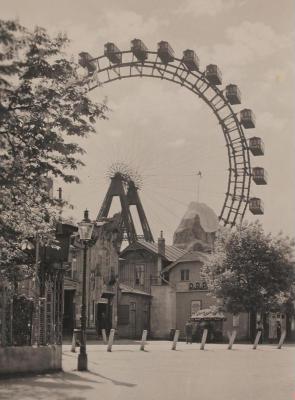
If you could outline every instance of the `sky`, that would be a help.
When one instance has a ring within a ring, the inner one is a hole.
[[[266,149],[264,157],[252,157],[252,166],[263,166],[269,174],[268,186],[251,186],[251,196],[260,197],[264,200],[265,214],[259,218],[266,230],[275,234],[282,230],[286,235],[295,236],[295,135],[295,91],[294,48],[295,0],[161,0],[137,1],[65,0],[0,0],[1,19],[18,19],[24,25],[31,28],[37,25],[45,27],[52,34],[64,31],[72,41],[68,50],[76,60],[80,51],[88,51],[93,57],[102,55],[104,43],[112,41],[122,50],[128,50],[132,39],[140,37],[150,50],[156,50],[157,42],[167,39],[180,59],[183,50],[190,48],[195,50],[200,60],[200,67],[203,71],[208,63],[218,64],[223,74],[223,88],[229,83],[237,83],[242,93],[242,105],[235,107],[236,112],[245,107],[253,109],[257,122],[255,130],[245,130],[246,138],[255,135],[262,137]],[[80,220],[84,209],[88,207],[92,219],[96,217],[109,184],[106,173],[111,164],[118,161],[128,163],[142,175],[143,183],[140,195],[155,238],[162,229],[168,242],[172,242],[172,236],[190,202],[197,199],[197,172],[202,171],[199,192],[199,201],[207,203],[219,215],[226,190],[228,161],[223,135],[215,117],[201,100],[187,90],[169,82],[147,79],[128,79],[107,84],[90,93],[91,98],[97,102],[107,98],[110,109],[108,121],[97,121],[96,133],[81,142],[87,153],[83,157],[86,166],[77,173],[82,182],[78,185],[62,185],[64,198],[71,202],[75,208],[64,213]],[[244,219],[251,221],[257,219],[248,210]],[[61,183],[56,182],[56,190]],[[112,211],[117,209],[115,202]]]

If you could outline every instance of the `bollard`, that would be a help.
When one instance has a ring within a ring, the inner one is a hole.
[[[253,349],[256,349],[257,348],[262,332],[260,331],[262,330],[258,331],[253,345]]]
[[[112,347],[114,339],[115,329],[111,329],[110,332],[108,343],[107,351],[110,352],[112,351]]]
[[[281,349],[283,344],[286,337],[286,330],[284,330],[281,335],[278,346],[276,347],[279,349]]]
[[[140,346],[140,350],[143,351],[144,351],[144,347],[146,343],[147,335],[147,330],[143,330],[141,342]]]
[[[237,331],[235,330],[233,330],[232,334],[230,336],[229,342],[228,349],[231,350],[237,334]]]
[[[176,346],[179,338],[179,335],[180,331],[178,330],[176,330],[174,336],[172,347],[172,350],[176,350]]]
[[[208,329],[204,329],[201,342],[200,350],[204,350],[206,342],[208,331]]]
[[[107,330],[103,329],[100,331],[102,332],[102,336],[104,344],[107,344],[107,338],[106,331]]]
[[[73,330],[72,343],[71,348],[71,352],[74,352],[75,354],[76,345],[76,341],[77,335],[75,331],[76,330]]]

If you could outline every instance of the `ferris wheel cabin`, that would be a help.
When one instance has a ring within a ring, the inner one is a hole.
[[[183,51],[183,55],[182,62],[185,64],[189,71],[195,71],[199,70],[199,59],[196,54],[194,50],[186,49],[188,50]]]
[[[251,214],[258,215],[263,215],[264,213],[264,206],[263,201],[259,198],[250,198],[249,203],[249,210],[253,213]]]
[[[226,86],[225,93],[226,97],[230,104],[234,105],[239,104],[241,104],[241,93],[237,85],[233,84],[231,84]]]
[[[254,114],[252,110],[248,109],[244,109],[240,111],[240,122],[243,126],[245,129],[254,128],[255,128],[255,123],[256,119]]]
[[[222,74],[220,70],[217,65],[211,64],[209,65],[207,65],[206,68],[205,75],[209,82],[215,85],[221,85],[222,83]]]
[[[131,41],[131,50],[134,55],[138,60],[143,62],[144,61],[148,58],[148,54],[147,53],[148,49],[145,45],[142,40],[138,39],[135,39]]]
[[[87,69],[89,74],[93,74],[96,71],[97,67],[95,61],[93,61],[93,57],[88,53],[86,52],[82,52],[80,53],[79,54],[79,58],[78,62],[82,67]]]
[[[254,156],[260,156],[264,155],[264,143],[261,138],[257,137],[252,137],[250,138],[249,139],[249,149]]]
[[[157,52],[158,56],[164,64],[168,64],[169,62],[173,62],[175,57],[174,55],[174,51],[167,41],[162,41],[158,43],[158,47]]]
[[[264,168],[260,167],[255,167],[253,168],[252,169],[252,177],[254,182],[258,185],[266,185],[268,180],[268,176],[267,173]]]
[[[114,64],[118,64],[122,62],[122,54],[119,48],[116,47],[114,43],[110,42],[109,42],[104,45],[104,54],[109,60],[111,62]]]

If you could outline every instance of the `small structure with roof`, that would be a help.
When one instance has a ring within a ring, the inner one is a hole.
[[[211,64],[206,66],[206,69],[205,73],[206,77],[211,84],[217,85],[221,85],[222,83],[222,74],[220,70],[217,65],[213,64]]]
[[[159,58],[161,59],[162,63],[167,64],[170,62],[173,62],[175,57],[174,55],[174,51],[170,45],[167,41],[161,41],[158,43],[158,47],[157,52]]]
[[[110,42],[109,42],[104,45],[104,55],[108,58],[110,62],[114,64],[118,64],[122,62],[122,54],[120,50],[114,43]]]
[[[97,70],[97,65],[92,56],[87,52],[83,52],[79,53],[79,63],[82,67],[87,69],[89,74],[91,75],[92,74]]]
[[[258,185],[266,185],[268,180],[268,176],[266,170],[262,167],[256,167],[252,168],[252,177],[254,182]]]
[[[264,155],[264,144],[263,140],[259,137],[254,136],[254,137],[249,138],[249,149],[254,156],[260,156]]]
[[[227,99],[232,105],[241,104],[241,93],[237,85],[233,84],[230,84],[226,86],[225,93]]]
[[[255,116],[252,110],[250,109],[244,109],[240,111],[240,122],[242,126],[246,129],[253,128],[255,128],[256,122],[255,123],[256,119]]]
[[[131,50],[134,55],[138,60],[142,62],[146,60],[148,57],[148,49],[146,45],[144,44],[142,40],[134,38],[131,42]]]
[[[250,197],[249,206],[249,210],[250,210],[252,214],[257,215],[263,215],[264,213],[264,205],[263,201],[259,198],[255,197],[251,198]]]
[[[132,338],[135,339],[140,338],[143,330],[147,329],[149,333],[153,335],[153,331],[151,322],[152,314],[156,313],[160,313],[164,306],[161,298],[158,298],[158,291],[153,289],[163,286],[163,280],[161,275],[164,268],[175,261],[186,253],[175,246],[165,245],[165,241],[162,231],[157,243],[149,242],[143,240],[139,240],[131,244],[120,252],[119,273],[118,326],[118,332],[120,337]],[[169,334],[171,326],[170,322],[167,329]]]
[[[183,55],[182,62],[185,64],[189,71],[198,71],[199,69],[199,59],[194,50],[193,50],[188,49],[183,51]]]
[[[227,337],[227,331],[233,330],[233,316],[228,313],[224,314],[218,307],[216,300],[209,292],[206,282],[202,274],[202,268],[204,264],[208,259],[208,254],[200,251],[192,251],[186,253],[174,262],[167,266],[162,273],[164,279],[167,284],[166,286],[174,289],[174,296],[170,295],[170,300],[173,304],[174,322],[174,329],[180,330],[180,337],[184,338],[185,334],[184,329],[186,323],[190,318],[194,324],[194,340],[201,340],[202,332],[205,327],[208,329],[208,341],[221,342]],[[242,313],[240,317],[239,339],[247,338],[248,332],[248,314]]]

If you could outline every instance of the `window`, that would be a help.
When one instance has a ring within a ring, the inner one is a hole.
[[[129,305],[119,305],[118,308],[118,325],[128,325],[129,323]]]
[[[201,311],[201,301],[199,300],[192,300],[191,303],[191,315],[195,315],[200,309]]]
[[[143,286],[144,284],[144,272],[145,268],[144,264],[139,264],[135,265],[135,284]]]
[[[180,271],[181,273],[181,281],[188,281],[189,279],[189,271],[190,273],[189,269],[184,269]]]

